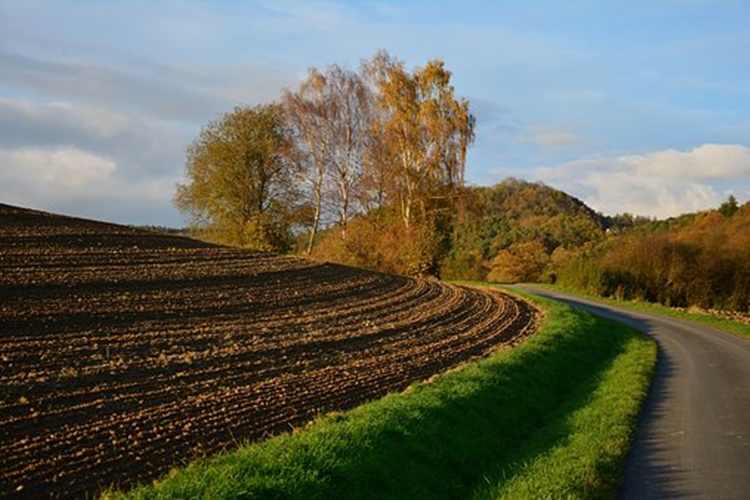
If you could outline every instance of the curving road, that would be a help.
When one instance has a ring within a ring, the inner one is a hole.
[[[750,499],[750,341],[711,327],[655,315],[625,310],[532,286],[519,286],[532,293],[561,301],[595,314],[622,322],[654,338],[659,346],[658,366],[653,384],[637,429],[633,447],[626,463],[624,483],[620,498],[629,499],[707,498],[716,499]]]

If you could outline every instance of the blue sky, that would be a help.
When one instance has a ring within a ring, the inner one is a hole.
[[[170,202],[184,170],[185,149],[207,122],[238,105],[252,105],[277,99],[283,87],[296,88],[310,66],[322,68],[333,62],[353,67],[383,48],[412,68],[438,57],[452,70],[457,94],[468,98],[478,120],[476,141],[467,160],[467,180],[474,185],[490,185],[510,176],[545,183],[573,194],[605,214],[627,212],[661,218],[717,206],[732,193],[742,202],[750,200],[750,7],[750,0],[513,1],[493,2],[451,1],[178,1],[0,0],[0,202],[125,223],[181,226],[185,223]]]

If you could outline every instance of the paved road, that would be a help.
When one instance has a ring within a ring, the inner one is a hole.
[[[539,295],[560,300],[595,314],[620,321],[654,338],[660,347],[656,376],[637,430],[633,448],[626,464],[624,487],[621,493],[623,499],[709,498],[714,499],[750,499],[750,341],[710,327],[650,314],[633,312],[533,287],[519,287]]]

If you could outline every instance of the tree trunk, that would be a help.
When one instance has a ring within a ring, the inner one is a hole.
[[[322,196],[320,182],[315,187],[315,203],[313,219],[313,225],[311,233],[308,242],[306,253],[308,256],[311,254],[315,239],[318,231],[321,212]]]

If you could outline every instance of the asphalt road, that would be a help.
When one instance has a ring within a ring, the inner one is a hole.
[[[622,322],[654,338],[659,346],[658,364],[655,378],[636,432],[634,444],[626,464],[624,483],[620,498],[627,499],[707,498],[714,499],[750,499],[750,341],[715,328],[656,315],[630,311],[538,288],[519,287],[538,295],[559,300],[592,313]]]

